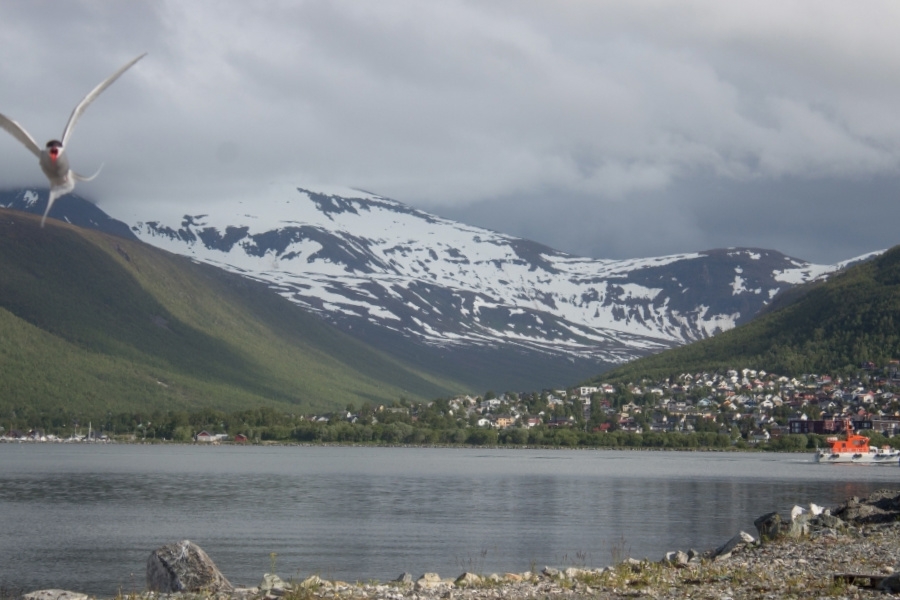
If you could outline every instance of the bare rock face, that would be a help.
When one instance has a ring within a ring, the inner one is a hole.
[[[150,591],[165,593],[190,592],[232,592],[234,588],[200,547],[187,540],[167,545],[152,552],[148,560],[146,573],[147,587]]]

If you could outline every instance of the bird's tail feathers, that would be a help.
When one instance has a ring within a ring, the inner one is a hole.
[[[73,171],[72,172],[73,177],[78,181],[86,182],[92,180],[98,176],[102,169],[104,165],[102,164],[93,175],[87,176],[81,175]]]

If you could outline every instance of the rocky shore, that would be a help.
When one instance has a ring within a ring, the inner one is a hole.
[[[672,550],[661,563],[629,559],[610,567],[595,569],[546,567],[539,572],[492,574],[465,573],[449,579],[430,572],[417,577],[404,573],[396,581],[384,583],[355,583],[321,580],[316,575],[302,581],[286,582],[268,573],[255,588],[234,588],[200,549],[186,541],[155,550],[148,561],[148,590],[154,590],[130,598],[216,598],[220,600],[313,600],[320,599],[373,600],[445,600],[608,599],[641,598],[653,599],[868,598],[900,597],[900,490],[881,490],[864,499],[853,498],[832,509],[794,507],[791,515],[767,514],[757,519],[755,536],[743,531],[717,549],[706,551]],[[86,595],[60,590],[43,590],[23,595],[26,600],[88,600]]]

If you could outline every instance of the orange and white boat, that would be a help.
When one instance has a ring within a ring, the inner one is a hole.
[[[815,462],[822,463],[847,464],[881,464],[896,465],[900,456],[900,451],[889,446],[871,447],[869,438],[854,432],[851,423],[848,419],[845,423],[845,436],[841,437],[833,436],[826,439],[829,449],[817,449],[814,458]]]

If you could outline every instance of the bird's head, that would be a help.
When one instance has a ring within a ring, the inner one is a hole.
[[[47,152],[50,157],[52,161],[56,161],[63,150],[63,146],[61,142],[57,140],[52,140],[46,143]]]

